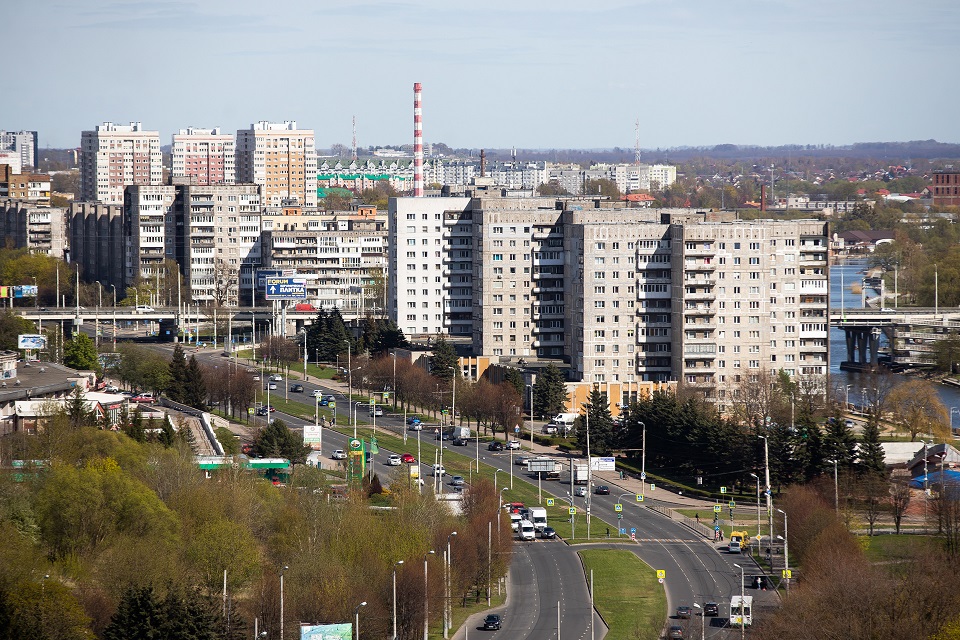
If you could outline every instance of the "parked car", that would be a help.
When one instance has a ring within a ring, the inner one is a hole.
[[[400,466],[402,463],[402,459],[400,455],[396,454],[389,454],[387,465],[392,466]]]
[[[515,440],[510,440],[507,444],[507,448],[517,450],[521,449],[521,444],[519,441]]]
[[[719,607],[718,603],[714,602],[709,602],[704,604],[703,615],[713,617],[719,616]]]
[[[302,384],[293,384],[295,385],[291,385],[290,390],[291,392],[302,393],[304,392],[304,388]]]
[[[483,623],[483,630],[500,630],[502,624],[501,617],[496,614],[491,614],[486,616]]]
[[[502,442],[494,440],[488,444],[488,451],[504,451],[504,445]]]
[[[120,389],[114,385],[107,385],[102,389],[106,393],[117,393]]]
[[[605,485],[597,485],[595,489],[595,495],[610,495],[610,488]]]
[[[551,527],[548,526],[543,528],[540,532],[541,538],[548,539],[554,539],[556,536],[556,531]]]
[[[686,605],[679,605],[676,612],[676,618],[687,619],[691,618],[692,612],[691,607]]]
[[[344,460],[348,457],[345,451],[341,449],[336,449],[333,453],[331,457],[335,460]]]
[[[403,462],[407,464],[415,464],[416,460],[412,454],[408,453],[404,453],[401,457]]]

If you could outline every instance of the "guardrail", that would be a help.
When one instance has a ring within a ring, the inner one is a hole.
[[[694,519],[679,513],[674,509],[657,505],[647,505],[647,508],[685,526],[705,538],[709,539],[713,539],[713,531],[705,525]]]

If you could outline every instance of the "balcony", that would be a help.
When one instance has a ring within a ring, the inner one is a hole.
[[[709,316],[715,315],[715,309],[710,305],[696,305],[696,306],[682,309],[685,316],[710,315]]]
[[[713,245],[706,246],[708,247],[700,246],[693,248],[685,248],[683,252],[684,256],[700,256],[707,257],[716,255],[716,250]]]
[[[684,263],[684,270],[689,271],[702,271],[711,272],[716,270],[716,265],[711,261],[695,261],[691,262]]]
[[[694,301],[715,301],[716,295],[713,291],[707,290],[698,290],[694,291],[684,291],[684,299]]]

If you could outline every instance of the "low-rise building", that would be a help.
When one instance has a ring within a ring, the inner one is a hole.
[[[0,199],[6,198],[27,201],[42,205],[49,205],[51,194],[51,179],[49,175],[37,173],[16,173],[10,165],[0,164]]]

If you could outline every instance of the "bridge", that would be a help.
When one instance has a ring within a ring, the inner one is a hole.
[[[960,309],[920,307],[905,307],[901,308],[862,308],[831,310],[830,326],[844,330],[848,357],[840,365],[842,369],[870,369],[879,364],[881,335],[886,337],[890,346],[890,365],[908,367],[929,364],[934,351],[934,344],[946,337],[960,333]]]

